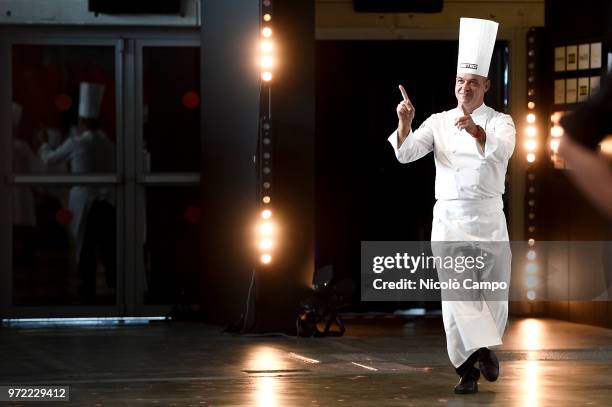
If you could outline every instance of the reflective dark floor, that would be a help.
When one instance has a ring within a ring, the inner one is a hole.
[[[197,324],[178,323],[141,326],[73,328],[0,328],[0,385],[70,385],[71,405],[112,406],[166,405],[171,406],[405,406],[460,405],[543,406],[612,405],[612,330],[552,320],[528,319],[510,321],[503,345],[497,352],[501,362],[500,379],[494,384],[480,380],[480,394],[457,396],[452,390],[457,378],[447,359],[441,318],[407,319],[378,317],[374,319],[359,318],[347,321],[347,335],[340,338],[310,339],[287,337],[235,337],[219,333],[219,328]]]

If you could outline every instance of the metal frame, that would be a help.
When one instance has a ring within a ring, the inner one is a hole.
[[[114,174],[48,175],[12,174],[12,137],[0,136],[0,175],[3,177],[0,192],[9,191],[14,185],[48,185],[99,184],[114,185],[116,189],[117,221],[117,294],[115,306],[14,306],[12,296],[12,202],[10,193],[0,193],[0,290],[0,317],[61,316],[134,316],[168,312],[168,306],[147,306],[143,305],[144,273],[143,265],[137,259],[142,257],[142,238],[135,232],[144,229],[143,211],[139,210],[144,204],[144,188],[149,185],[199,185],[200,173],[143,174],[141,153],[143,144],[142,129],[142,46],[200,46],[199,33],[196,29],[173,28],[170,34],[167,28],[126,28],[108,27],[90,28],[42,27],[30,26],[26,27],[0,27],[0,57],[5,61],[12,61],[12,46],[16,44],[73,46],[113,46],[115,50],[116,132],[116,170]],[[0,64],[0,130],[0,134],[11,135],[12,72],[10,63]]]

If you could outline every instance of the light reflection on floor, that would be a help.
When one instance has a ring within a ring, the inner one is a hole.
[[[524,378],[525,398],[524,402],[522,404],[527,407],[535,407],[539,405],[538,402],[538,361],[534,360],[529,360],[525,362],[524,371],[525,373]]]
[[[279,406],[277,396],[280,392],[279,386],[281,381],[275,377],[269,376],[256,377],[256,405],[259,407],[274,407]]]
[[[544,322],[540,320],[532,318],[521,320],[518,323],[518,329],[523,345],[523,349],[530,350],[538,350],[542,348],[542,331],[544,327]]]

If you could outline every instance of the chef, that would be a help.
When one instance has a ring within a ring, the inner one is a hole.
[[[403,100],[397,105],[398,129],[388,138],[400,163],[412,162],[433,151],[436,169],[435,190],[436,203],[433,210],[432,249],[435,242],[501,242],[507,245],[508,235],[502,197],[507,166],[515,145],[515,128],[512,118],[485,105],[484,96],[490,86],[488,73],[498,27],[498,22],[461,17],[455,93],[458,103],[456,108],[432,115],[416,130],[411,130],[415,110],[404,88],[399,86]],[[453,391],[460,394],[477,393],[477,383],[481,373],[488,381],[495,381],[499,373],[499,362],[490,347],[501,344],[507,319],[508,307],[507,297],[499,302],[473,298],[463,301],[442,301],[442,310],[449,357],[461,379]],[[510,265],[509,245],[487,271],[509,281]]]
[[[115,235],[115,213],[113,191],[106,187],[83,185],[75,185],[70,190],[68,205],[72,215],[71,230],[75,240],[76,252],[82,281],[81,294],[88,299],[95,294],[96,247],[99,251],[101,260],[106,270],[107,285],[114,288],[116,264]],[[39,154],[45,165],[54,165],[64,162],[68,162],[72,173],[111,173],[115,171],[115,152],[114,145],[99,127],[98,118],[105,89],[103,84],[81,82],[79,90],[78,123],[78,130],[55,149],[49,143],[47,133],[44,134]]]

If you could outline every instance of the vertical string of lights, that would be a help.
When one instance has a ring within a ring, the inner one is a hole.
[[[271,86],[273,77],[274,59],[274,50],[272,21],[272,0],[262,0],[260,8],[260,48],[261,86],[259,131],[257,160],[258,182],[258,196],[260,212],[260,218],[258,230],[259,265],[264,267],[270,264],[273,258],[272,254],[275,244],[275,227],[272,217],[272,169],[273,147],[271,113]]]
[[[529,301],[536,300],[539,281],[536,246],[536,162],[538,158],[537,154],[539,150],[538,134],[540,134],[536,111],[536,105],[541,109],[540,102],[541,92],[536,92],[538,60],[537,49],[540,34],[535,28],[531,28],[527,35],[527,103],[526,126],[523,132],[525,158],[527,163],[526,180],[526,218],[527,244],[525,268],[525,285],[527,289],[526,296]]]
[[[257,197],[259,214],[255,230],[256,236],[257,264],[253,267],[251,280],[246,301],[245,313],[241,316],[242,324],[239,334],[245,334],[253,330],[257,323],[257,313],[255,309],[257,303],[254,293],[256,271],[268,268],[273,259],[273,251],[276,245],[275,238],[277,234],[276,227],[272,218],[272,162],[273,154],[271,84],[273,78],[274,56],[275,47],[272,38],[273,33],[272,24],[272,0],[262,0],[260,4],[259,23],[260,34],[259,43],[260,91],[257,150],[254,158],[257,174]]]

